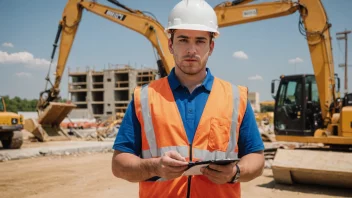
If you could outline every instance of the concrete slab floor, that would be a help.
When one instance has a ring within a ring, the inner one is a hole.
[[[37,157],[51,155],[68,155],[76,153],[89,152],[101,152],[112,151],[113,141],[108,141],[104,142],[98,141],[53,141],[51,142],[37,142],[25,143],[21,149],[0,149],[0,162],[4,161],[22,159]]]

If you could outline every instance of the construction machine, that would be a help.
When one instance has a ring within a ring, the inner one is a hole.
[[[51,56],[51,62],[46,79],[45,91],[40,93],[40,98],[37,105],[38,119],[30,119],[26,120],[25,128],[36,136],[38,140],[43,141],[54,139],[68,139],[70,138],[60,126],[60,124],[76,105],[63,103],[58,102],[60,98],[59,95],[60,91],[59,87],[70,51],[83,14],[83,10],[87,10],[104,18],[128,28],[141,34],[147,38],[151,42],[153,47],[156,48],[159,57],[157,61],[160,77],[166,76],[173,66],[174,60],[168,49],[167,36],[162,25],[154,18],[148,15],[149,13],[129,8],[115,0],[107,0],[123,9],[116,9],[88,0],[68,0],[63,13],[62,18],[59,23],[58,30],[55,39]],[[51,64],[52,64],[59,39],[60,39],[59,54],[57,63],[54,84],[49,79]],[[51,88],[47,89],[48,83],[50,83]]]
[[[274,117],[273,108],[274,110],[275,101],[263,101],[261,102],[260,103],[260,112],[255,112],[255,116],[259,130],[260,133],[263,141],[266,142],[272,142],[276,141],[274,137],[273,117]]]
[[[0,97],[0,138],[2,145],[4,149],[20,149],[23,143],[23,135],[21,131],[23,128],[24,121],[23,116],[12,112],[7,112],[6,110],[6,106],[4,98]]]
[[[224,27],[290,15],[298,11],[299,15],[299,31],[306,38],[311,58],[314,74],[292,75],[282,75],[279,80],[279,84],[275,95],[275,80],[272,81],[272,93],[275,99],[274,120],[274,129],[277,141],[303,143],[315,148],[303,148],[291,150],[283,149],[278,149],[272,165],[273,174],[276,182],[290,184],[295,183],[306,183],[352,188],[352,93],[346,94],[343,98],[339,98],[339,78],[335,77],[330,31],[331,25],[328,20],[323,4],[320,0],[303,0],[293,1],[287,0],[254,4],[249,4],[252,0],[242,0],[238,1],[221,3],[214,8],[217,14],[219,27]]]

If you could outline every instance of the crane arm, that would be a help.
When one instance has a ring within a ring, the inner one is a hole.
[[[157,50],[158,54],[161,59],[161,64],[159,68],[162,67],[169,73],[174,65],[174,59],[168,49],[168,39],[163,27],[159,22],[137,10],[134,10],[120,4],[115,0],[108,0],[111,2],[121,7],[126,10],[116,9],[98,3],[85,0],[69,0],[64,10],[59,26],[54,45],[54,49],[51,58],[53,60],[58,40],[61,34],[59,50],[59,55],[56,70],[56,77],[51,89],[41,92],[39,102],[36,108],[42,110],[51,102],[54,101],[58,98],[61,80],[72,45],[82,16],[83,10],[85,9],[102,17],[126,27],[141,34],[147,38]],[[43,93],[47,93],[47,98],[43,98]],[[159,67],[160,61],[159,60],[158,65]]]
[[[279,17],[289,15],[299,11],[301,20],[300,23],[300,31],[305,34],[310,53],[313,68],[317,84],[320,99],[320,103],[323,119],[330,117],[329,112],[329,105],[333,102],[335,102],[335,84],[334,69],[330,34],[329,29],[331,25],[328,21],[325,10],[320,0],[299,0],[298,2],[288,1],[272,2],[268,2],[256,4],[247,4],[244,2],[239,5],[234,5],[228,2],[220,4],[214,8],[217,14],[219,27],[224,27],[241,24]]]

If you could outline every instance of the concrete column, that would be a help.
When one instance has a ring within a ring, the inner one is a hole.
[[[129,75],[129,101],[133,100],[132,99],[132,97],[135,87],[137,87],[137,74],[138,74],[137,70],[130,70]]]
[[[115,81],[114,70],[105,70],[104,73],[104,115],[107,116],[115,115],[115,111],[114,94]],[[108,112],[111,112],[111,114],[108,114]]]
[[[88,111],[93,112],[92,103],[91,104],[92,100],[92,81],[93,83],[92,76],[92,70],[88,70],[87,73],[87,78],[86,76],[87,82],[87,97],[86,95],[87,107]]]

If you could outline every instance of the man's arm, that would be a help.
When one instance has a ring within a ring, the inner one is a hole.
[[[238,144],[239,148],[239,156],[241,159],[238,165],[240,169],[240,177],[239,182],[246,182],[252,180],[257,177],[261,175],[263,171],[265,163],[264,152],[264,145],[256,122],[254,113],[249,101],[247,101],[247,105],[245,114],[240,128],[240,132]]]
[[[240,171],[240,177],[238,182],[247,182],[252,180],[261,175],[263,170],[264,164],[264,160],[263,151],[260,151],[248,154],[243,157],[238,164]],[[217,184],[222,184],[226,183],[231,182],[233,177],[237,173],[237,168],[234,163],[227,165],[220,165],[210,164],[208,168],[201,168],[201,172],[208,177],[208,179]]]
[[[258,152],[248,154],[241,158],[240,163],[239,161],[238,165],[240,169],[240,177],[238,181],[241,182],[247,182],[252,180],[261,175],[263,171],[265,159],[264,161],[264,154],[263,150]],[[234,173],[236,173],[236,166],[234,169]]]
[[[172,179],[181,176],[187,167],[188,163],[180,154],[175,151],[171,151],[166,153],[162,157],[146,159],[142,159],[132,154],[128,153],[122,153],[118,151],[115,151],[113,156],[112,165],[112,171],[114,176],[127,180],[131,182],[137,182],[144,181],[148,179],[156,176],[165,179]]]
[[[134,102],[133,98],[128,107],[115,140],[113,148],[115,150],[112,159],[112,172],[114,176],[133,182],[137,182],[146,180],[155,176],[162,177],[165,179],[171,179],[180,176],[187,167],[187,163],[184,158],[180,156],[177,152],[169,152],[164,154],[164,156],[158,158],[142,159],[139,157],[141,152],[141,127],[136,115],[134,107]]]
[[[135,155],[130,153],[124,153],[117,150],[115,150],[113,155],[112,162],[112,171],[114,176],[127,180],[131,182],[137,182],[149,179],[157,175],[156,171],[157,163],[157,158],[146,159],[142,159]]]

